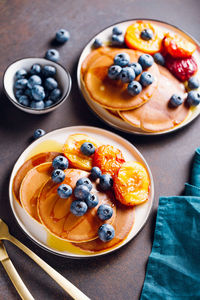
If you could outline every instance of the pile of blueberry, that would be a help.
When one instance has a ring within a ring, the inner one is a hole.
[[[15,77],[14,90],[16,98],[20,104],[26,107],[30,107],[34,109],[41,110],[45,108],[50,107],[55,103],[60,100],[62,93],[55,78],[56,73],[56,69],[54,66],[48,65],[43,66],[43,67],[38,64],[33,64],[30,70],[21,69],[16,72]]]
[[[79,179],[76,183],[76,187],[72,190],[71,186],[63,183],[58,187],[57,192],[60,198],[66,199],[70,197],[73,192],[75,199],[71,204],[70,211],[76,216],[83,216],[89,209],[97,206],[99,202],[98,196],[91,192],[92,188],[92,181],[99,179],[99,184],[100,188],[104,191],[111,189],[113,182],[112,177],[108,174],[101,174],[101,170],[97,167],[93,167],[90,174],[91,180],[86,177]],[[59,155],[53,160],[52,165],[54,169],[51,176],[52,180],[56,183],[60,183],[64,181],[65,177],[64,169],[67,169],[69,164],[67,158],[61,155]],[[99,238],[104,242],[109,241],[114,237],[115,233],[113,226],[107,224],[103,224],[98,231]],[[113,210],[111,206],[103,204],[98,207],[97,214],[99,218],[103,221],[107,220],[111,218],[113,214]],[[82,153],[88,156],[92,155],[95,150],[94,144],[86,142],[82,144],[80,149]]]
[[[153,57],[151,55],[147,54],[143,54],[139,57],[138,62],[135,62],[131,63],[130,60],[130,56],[126,53],[120,53],[115,56],[114,60],[114,64],[108,69],[108,77],[113,80],[120,80],[124,83],[128,83],[128,87],[127,88],[128,93],[133,96],[137,95],[141,92],[143,87],[146,87],[154,82],[154,78],[152,74],[148,72],[143,72],[142,74],[142,71],[147,69],[153,65],[154,61]],[[140,73],[141,75],[139,81],[134,80]]]

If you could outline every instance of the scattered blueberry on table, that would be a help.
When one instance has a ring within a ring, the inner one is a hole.
[[[115,235],[115,231],[113,226],[109,224],[104,224],[99,228],[98,233],[99,239],[104,242],[107,242],[113,239]]]
[[[59,52],[55,49],[51,49],[47,50],[47,51],[45,55],[45,58],[54,62],[57,62],[59,60],[60,56]]]
[[[37,129],[35,130],[33,135],[34,139],[37,139],[41,137],[47,133],[42,129],[38,128],[40,129]]]
[[[68,41],[70,37],[70,35],[69,31],[68,31],[65,29],[61,29],[57,31],[56,34],[56,41],[60,43],[64,43]]]
[[[41,110],[45,108],[48,108],[55,104],[61,97],[62,93],[58,83],[55,78],[56,72],[56,67],[49,65],[41,66],[38,64],[33,64],[29,70],[21,69],[16,72],[15,77],[14,90],[15,96],[19,103],[25,107],[30,107],[37,110]]]

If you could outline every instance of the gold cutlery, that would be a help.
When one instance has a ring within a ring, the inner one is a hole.
[[[23,300],[34,300],[33,296],[31,294],[22,280],[11,261],[6,250],[6,249],[1,241],[0,242],[0,260],[3,266],[12,282],[20,296]]]
[[[8,240],[19,248],[25,253],[40,266],[43,270],[61,286],[73,299],[78,300],[90,300],[88,297],[69,281],[59,273],[50,266],[38,256],[27,247],[24,245],[9,233],[9,231],[8,227],[4,221],[0,219],[0,240]]]

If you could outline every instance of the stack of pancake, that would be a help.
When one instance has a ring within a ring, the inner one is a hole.
[[[139,56],[144,53],[135,50],[118,48],[102,47],[92,51],[85,59],[82,64],[81,73],[81,79],[82,87],[91,100],[107,110],[112,114],[130,124],[134,127],[146,132],[158,132],[171,129],[183,122],[189,114],[190,110],[184,103],[175,109],[169,105],[169,100],[173,94],[177,94],[185,98],[185,86],[177,80],[166,68],[155,63],[147,70],[154,76],[154,82],[147,87],[143,88],[142,92],[136,96],[131,96],[127,90],[127,83],[123,83],[119,80],[110,80],[107,75],[109,67],[113,64],[114,57],[121,52],[129,54],[131,63],[138,61]],[[139,80],[140,74],[139,76],[134,80]]]

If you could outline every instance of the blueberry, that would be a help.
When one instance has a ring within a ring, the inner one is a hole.
[[[186,101],[189,106],[197,106],[200,102],[200,92],[196,91],[191,91],[187,93],[189,94],[188,95]]]
[[[114,35],[122,35],[123,32],[121,28],[117,26],[115,26],[114,28],[113,26],[112,33]]]
[[[51,175],[52,181],[56,183],[60,183],[65,179],[65,175],[64,171],[59,169],[55,169],[52,173]]]
[[[191,90],[199,88],[200,84],[199,80],[197,76],[192,76],[194,77],[190,77],[188,81],[188,86],[190,90],[191,88]]]
[[[137,76],[142,73],[142,68],[140,64],[138,63],[130,63],[128,66],[132,68],[134,70],[135,74],[135,76]]]
[[[142,90],[142,88],[141,84],[137,81],[133,81],[131,82],[130,82],[127,88],[129,94],[133,96],[135,96],[139,94]]]
[[[97,206],[99,202],[98,197],[97,196],[93,194],[89,194],[89,195],[85,200],[89,208],[92,208]]]
[[[36,64],[32,65],[32,66],[30,70],[30,73],[33,75],[39,75],[41,72],[41,66],[39,64]]]
[[[160,65],[164,66],[165,64],[165,59],[161,53],[155,53],[153,56],[155,62]]]
[[[57,88],[58,87],[58,83],[57,82],[54,78],[49,77],[45,79],[44,86],[47,90],[52,90]]]
[[[123,35],[119,35],[113,34],[111,39],[112,43],[112,45],[118,46],[122,46],[124,43],[124,36]]]
[[[145,87],[153,83],[154,79],[153,75],[151,73],[147,72],[143,72],[140,77],[140,82],[143,87]]]
[[[152,39],[153,37],[153,31],[151,29],[147,28],[148,29],[144,29],[141,33],[140,36],[143,40],[147,41]]]
[[[65,184],[62,184],[58,187],[57,192],[60,197],[61,198],[65,199],[71,196],[72,194],[72,189],[69,185]]]
[[[88,208],[86,203],[83,201],[76,200],[72,202],[71,205],[70,209],[71,213],[77,216],[82,216],[86,213]]]
[[[31,89],[27,88],[24,92],[25,95],[30,99],[32,99],[32,93]]]
[[[42,71],[42,75],[45,77],[52,77],[56,75],[56,68],[52,66],[47,65],[43,67]]]
[[[113,210],[111,206],[104,204],[103,204],[99,206],[97,211],[98,217],[102,220],[107,220],[111,218],[113,214]]]
[[[28,82],[27,79],[18,79],[15,83],[15,88],[18,89],[25,89],[27,85]]]
[[[119,77],[120,77],[121,81],[124,83],[128,83],[134,80],[135,78],[135,74],[134,70],[130,67],[125,67],[123,68],[122,69],[122,70]]]
[[[116,55],[114,59],[114,64],[118,65],[122,67],[123,67],[127,66],[130,62],[130,56],[126,53],[120,53]]]
[[[96,49],[102,47],[102,41],[100,39],[96,38],[93,43],[93,47]]]
[[[46,101],[45,101],[44,105],[45,103],[45,108],[47,108],[53,105],[55,103],[50,99],[49,99]]]
[[[42,86],[38,85],[34,85],[32,89],[32,96],[35,101],[41,101],[45,98],[45,94],[44,89]]]
[[[113,80],[115,80],[119,79],[119,76],[122,70],[123,69],[119,66],[117,65],[113,65],[109,67],[108,72],[108,77]]]
[[[108,174],[103,174],[105,175],[101,175],[100,178],[100,186],[103,191],[106,191],[110,189],[113,185],[113,181],[112,177]]]
[[[70,35],[69,31],[68,31],[64,29],[61,29],[57,31],[56,34],[56,41],[60,43],[64,43],[68,41],[70,37]]]
[[[81,178],[76,182],[76,186],[85,185],[88,187],[89,191],[91,191],[93,186],[92,185],[91,180],[90,182],[89,178]]]
[[[87,156],[89,156],[93,154],[94,154],[95,150],[95,148],[93,144],[89,142],[86,142],[82,144],[80,149],[83,154]]]
[[[77,199],[84,200],[89,196],[90,192],[87,186],[85,185],[78,185],[80,186],[76,186],[74,190],[74,194]]]
[[[152,56],[148,54],[142,54],[139,58],[138,63],[142,66],[143,70],[144,70],[152,66],[154,62],[154,60]]]
[[[107,242],[113,239],[115,235],[115,231],[112,225],[108,224],[104,224],[99,228],[98,233],[99,239],[104,242]]]
[[[17,89],[15,92],[15,96],[18,100],[23,94],[24,96],[25,92],[23,89]]]
[[[19,99],[19,101],[18,99],[19,103],[25,106],[29,106],[30,105],[28,97],[26,95],[22,95]]]
[[[61,90],[57,88],[53,90],[52,90],[49,96],[51,100],[55,101],[54,102],[60,99],[61,95]]]
[[[55,169],[59,169],[64,170],[68,168],[69,164],[68,160],[65,156],[59,155],[60,156],[56,156],[53,161],[52,164],[53,168]]]
[[[183,98],[181,96],[174,94],[173,94],[170,99],[170,103],[173,107],[177,107],[183,103]]]
[[[46,134],[46,132],[42,129],[37,129],[35,130],[33,135],[34,139],[37,139],[42,136]]]
[[[99,167],[93,167],[91,170],[91,176],[92,180],[97,180],[95,179],[100,178],[101,174],[101,171]]]
[[[60,56],[58,51],[54,49],[49,49],[46,53],[45,55],[46,59],[56,62],[59,60]]]
[[[44,101],[32,101],[30,104],[30,106],[31,108],[39,110],[44,109]]]
[[[25,69],[21,69],[17,71],[15,75],[16,79],[24,79],[27,75],[27,71]]]
[[[32,75],[29,79],[27,84],[28,88],[32,89],[33,87],[33,86],[37,85],[41,85],[42,83],[42,82],[41,78],[37,75]]]

